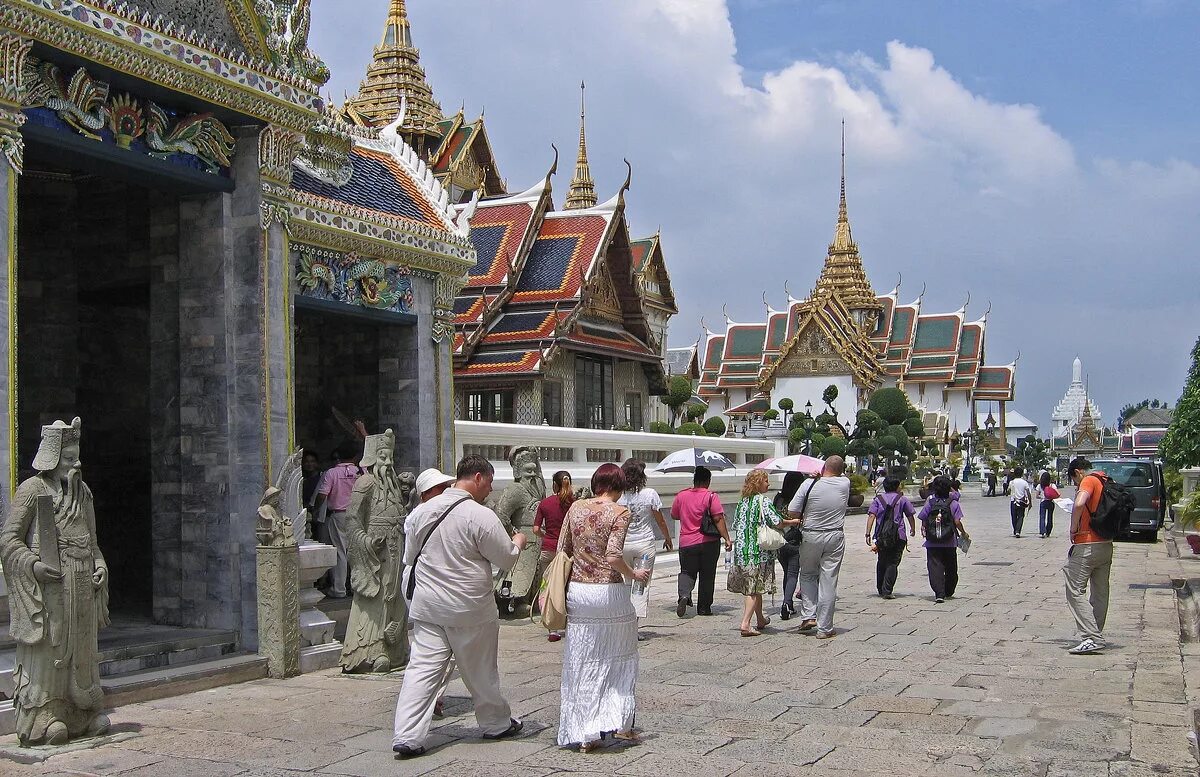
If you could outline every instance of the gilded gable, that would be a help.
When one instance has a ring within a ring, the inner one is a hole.
[[[794,345],[780,363],[774,374],[774,378],[838,375],[854,374],[848,364],[838,353],[830,338],[811,320],[798,335]]]

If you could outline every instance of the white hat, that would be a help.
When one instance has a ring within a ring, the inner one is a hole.
[[[418,476],[416,482],[416,491],[418,495],[422,495],[426,492],[440,485],[452,483],[456,481],[455,477],[447,475],[435,468],[430,468],[421,472]]]

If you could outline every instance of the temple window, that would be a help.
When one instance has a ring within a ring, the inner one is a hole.
[[[576,426],[584,428],[609,429],[613,424],[613,365],[611,359],[578,355],[575,360],[576,378]]]
[[[628,426],[634,431],[640,431],[644,426],[642,394],[638,393],[627,393],[625,398],[626,416]]]
[[[543,414],[545,422],[552,426],[563,426],[562,382],[546,380],[543,384]]]
[[[512,423],[514,416],[514,392],[510,390],[500,391],[468,392],[466,405],[467,420],[474,421]]]

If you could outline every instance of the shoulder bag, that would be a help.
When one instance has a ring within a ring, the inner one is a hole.
[[[720,537],[722,536],[711,509],[713,495],[710,491],[709,493],[704,512],[699,525],[699,532],[703,535],[709,537]]]
[[[799,545],[803,543],[802,526],[793,526],[788,529],[784,536],[786,541],[790,544],[795,545]],[[809,496],[818,479],[813,478],[801,501],[799,513],[802,517],[806,507]]]
[[[756,497],[756,507],[759,513],[760,520],[757,532],[757,542],[760,550],[766,552],[776,551],[787,543],[783,533],[768,523],[763,506],[763,497]]]
[[[414,594],[416,583],[416,567],[426,545],[432,535],[440,525],[457,506],[472,498],[468,496],[461,498],[450,506],[432,525],[423,538],[411,565],[408,582],[406,587],[405,596],[406,600],[411,602]]]
[[[547,566],[541,585],[541,599],[540,604],[542,625],[549,631],[561,631],[567,627],[567,612],[566,595],[574,560],[564,550],[559,550]]]

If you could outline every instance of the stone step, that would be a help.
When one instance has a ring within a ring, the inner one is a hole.
[[[141,671],[102,680],[106,709],[260,679],[267,677],[267,660],[255,654],[241,653],[221,658],[188,665]],[[0,736],[15,733],[15,715],[12,699],[0,701]]]

